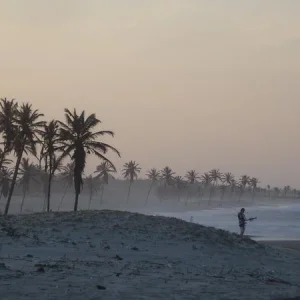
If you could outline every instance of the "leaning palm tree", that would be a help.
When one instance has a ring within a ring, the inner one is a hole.
[[[12,181],[9,192],[5,209],[4,214],[7,215],[9,208],[11,199],[13,194],[16,181],[19,170],[20,163],[24,153],[27,154],[33,154],[35,157],[37,153],[36,149],[36,145],[40,142],[38,135],[45,122],[39,120],[44,114],[40,114],[38,110],[33,110],[31,104],[26,103],[22,105],[16,113],[15,122],[17,127],[17,131],[15,133],[15,138],[13,142],[14,151],[17,158]]]
[[[74,178],[75,196],[74,211],[77,211],[79,196],[82,189],[83,182],[83,178],[82,178],[86,163],[86,158],[87,154],[93,154],[102,160],[109,162],[112,166],[113,164],[108,158],[104,156],[110,149],[120,157],[120,154],[118,150],[110,145],[96,140],[101,136],[108,135],[113,137],[114,133],[111,131],[100,131],[92,132],[101,122],[94,113],[86,117],[84,110],[78,115],[75,108],[73,112],[65,108],[65,123],[59,121],[60,127],[61,125],[60,132],[61,148],[62,152],[61,159],[70,155],[74,165]]]
[[[252,200],[253,202],[256,194],[257,186],[259,182],[259,180],[257,178],[253,177],[249,180],[249,184],[252,190]]]
[[[73,186],[74,178],[74,166],[75,166],[74,162],[71,163],[69,163],[65,166],[63,166],[61,171],[59,175],[60,180],[65,186],[64,194],[63,195],[61,199],[60,203],[58,207],[58,212],[66,195],[68,190]]]
[[[138,164],[134,161],[129,161],[129,162],[124,164],[123,167],[122,173],[124,178],[128,180],[129,180],[129,185],[127,197],[127,202],[128,204],[129,200],[131,190],[131,186],[135,179],[137,179],[139,172],[140,174],[141,169]]]
[[[100,179],[100,188],[101,192],[100,201],[101,205],[103,201],[104,186],[105,184],[107,185],[110,177],[114,179],[115,179],[112,173],[116,173],[116,168],[108,162],[106,161],[105,161],[96,167],[96,171],[93,173],[96,173],[95,179]]]
[[[18,184],[22,186],[23,194],[20,210],[20,212],[22,212],[25,198],[26,198],[26,196],[30,190],[30,184],[31,180],[36,180],[35,177],[36,174],[34,166],[31,162],[30,164],[29,158],[25,158],[23,157],[20,164],[19,173],[20,177],[18,181]]]
[[[57,152],[59,149],[60,143],[59,128],[59,124],[57,120],[53,120],[48,123],[44,124],[42,132],[41,131],[42,141],[41,157],[45,162],[45,171],[47,174],[47,181],[46,185],[47,189],[47,212],[51,211],[50,210],[50,202],[51,192],[52,180],[54,176],[55,172],[60,166],[60,159],[57,158]]]
[[[167,187],[167,185],[169,185],[173,186],[174,184],[174,178],[175,174],[170,167],[166,166],[160,172],[161,176],[160,176],[162,181],[163,181],[165,187]]]
[[[151,182],[146,198],[145,205],[147,205],[149,196],[150,196],[151,191],[154,185],[154,184],[158,182],[160,178],[160,173],[157,169],[153,168],[147,172],[146,175]]]
[[[0,170],[4,164],[5,159],[8,154],[12,151],[13,147],[13,142],[15,137],[16,129],[15,119],[18,107],[17,101],[16,103],[14,99],[8,100],[5,98],[0,100],[0,132],[2,135],[3,142],[0,144],[3,144],[3,149],[1,150],[0,157]]]

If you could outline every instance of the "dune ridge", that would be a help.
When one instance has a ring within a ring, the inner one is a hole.
[[[187,222],[178,219],[158,216],[148,216],[136,213],[106,210],[104,211],[82,211],[78,212],[42,213],[1,217],[1,237],[0,290],[2,299],[198,299],[255,299],[279,299],[300,295],[300,252],[294,252],[273,248],[226,231]]]

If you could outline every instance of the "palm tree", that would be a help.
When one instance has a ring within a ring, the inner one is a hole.
[[[47,191],[47,212],[51,211],[50,210],[50,206],[51,188],[52,180],[56,170],[60,167],[60,161],[57,157],[56,154],[59,149],[60,144],[59,127],[59,123],[55,120],[51,120],[48,124],[44,124],[43,132],[41,133],[42,137],[42,143],[41,158],[44,158],[45,164],[45,171],[47,174],[47,185],[46,183]]]
[[[260,181],[256,178],[254,177],[252,177],[249,182],[249,184],[252,189],[252,200],[253,202],[256,194],[257,186],[259,182]]]
[[[167,185],[173,185],[174,181],[174,178],[175,172],[173,172],[171,168],[167,166],[163,168],[160,173],[162,175],[160,176],[164,183],[164,186],[167,187]]]
[[[30,153],[36,156],[36,146],[40,141],[38,135],[45,122],[39,120],[43,115],[38,112],[38,110],[33,110],[30,104],[27,103],[22,105],[16,113],[15,121],[17,128],[15,138],[13,143],[14,149],[15,154],[17,157],[14,173],[8,196],[4,214],[7,215],[9,209],[10,203],[13,193],[19,170],[19,168],[23,154],[28,154]]]
[[[83,179],[82,178],[86,163],[86,158],[87,154],[93,154],[102,160],[109,162],[112,166],[113,164],[109,159],[104,156],[109,149],[115,152],[120,158],[120,154],[118,150],[110,145],[96,140],[99,136],[109,135],[113,137],[114,133],[111,131],[102,131],[92,132],[102,122],[98,119],[97,119],[95,114],[91,114],[86,118],[84,110],[79,116],[74,108],[73,114],[69,109],[65,109],[65,123],[59,121],[60,127],[60,135],[62,155],[60,159],[63,159],[64,157],[71,156],[72,161],[74,161],[74,178],[75,196],[74,211],[77,211],[79,195],[81,191],[83,183]]]
[[[214,192],[216,187],[218,183],[218,181],[222,181],[222,175],[218,169],[214,169],[210,171],[209,174],[211,178],[213,184],[211,188],[211,192]]]
[[[271,186],[269,185],[267,185],[268,195],[269,201],[271,197]]]
[[[100,179],[100,186],[101,192],[100,201],[101,205],[103,200],[104,186],[106,184],[108,184],[109,178],[110,177],[114,179],[115,179],[114,176],[110,175],[113,173],[116,173],[116,169],[115,166],[112,165],[106,161],[105,161],[96,167],[96,171],[93,173],[97,173],[98,175],[94,178],[96,179]]]
[[[247,175],[242,175],[240,178],[239,183],[239,187],[240,191],[239,200],[240,201],[243,194],[246,189],[247,185],[251,184],[250,183],[250,177]]]
[[[70,188],[73,186],[74,178],[74,167],[75,165],[73,161],[72,163],[68,163],[67,165],[62,167],[62,170],[60,174],[59,175],[60,181],[62,181],[64,183],[65,187],[64,193],[61,199],[60,203],[58,207],[58,211],[59,211],[63,201],[69,188]]]
[[[85,178],[85,182],[83,182],[87,185],[89,194],[89,203],[88,208],[90,211],[91,202],[94,194],[97,190],[97,188],[95,184],[95,178],[91,175],[89,175],[89,176]]]
[[[212,184],[212,179],[209,173],[204,173],[201,177],[201,181],[204,186],[205,189],[210,188],[209,195],[209,199],[208,204],[211,200],[212,194],[211,182]]]
[[[186,173],[185,177],[187,180],[187,181],[190,185],[194,185],[197,181],[199,179],[200,179],[199,175],[195,170],[191,170]],[[188,201],[191,196],[191,193],[189,189],[188,192],[186,200],[186,205]]]
[[[185,189],[185,183],[183,178],[181,177],[183,176],[176,176],[174,179],[176,188],[178,189],[178,202],[180,202],[181,191],[184,187]]]
[[[122,173],[124,178],[128,180],[129,180],[129,185],[127,197],[127,203],[129,202],[129,198],[131,189],[131,186],[134,180],[137,179],[139,172],[140,174],[141,169],[138,164],[134,161],[129,161],[129,162],[124,164],[123,167]]]
[[[274,198],[277,199],[280,194],[280,188],[276,187],[275,186],[273,190],[274,192]]]
[[[0,155],[0,170],[4,164],[5,158],[11,151],[13,146],[13,142],[15,137],[16,130],[15,117],[17,112],[18,106],[14,99],[10,100],[4,99],[1,98],[0,103],[0,133],[2,134],[3,142],[0,144],[3,144],[3,150],[1,150]]]
[[[229,199],[231,197],[233,192],[232,185],[235,181],[235,178],[233,174],[229,172],[225,173],[224,173],[222,177],[222,181],[227,187],[230,191],[229,195]],[[224,195],[225,193],[227,191],[224,191]]]
[[[20,179],[18,180],[18,184],[22,186],[23,194],[21,205],[20,212],[22,212],[25,198],[30,189],[30,182],[31,180],[35,180],[34,176],[36,175],[35,169],[33,164],[29,162],[29,159],[23,157],[21,161],[19,171]]]
[[[283,191],[283,196],[286,197],[289,193],[291,191],[291,187],[288,185],[286,186],[284,186]]]
[[[0,200],[2,197],[2,195],[6,198],[8,194],[9,190],[9,187],[12,180],[13,174],[14,173],[12,169],[4,168],[2,167],[1,171],[0,172],[0,183],[1,189]]]
[[[188,183],[192,184],[196,183],[198,179],[200,179],[199,175],[195,170],[191,170],[187,172],[185,176],[186,180],[187,178]]]
[[[157,169],[153,168],[147,172],[146,175],[151,182],[146,198],[145,205],[147,205],[148,199],[150,195],[152,189],[155,183],[159,181],[160,177],[160,173]]]
[[[225,184],[221,184],[223,185],[220,185],[219,190],[220,188],[220,199],[221,201],[225,198],[224,197],[227,187]]]

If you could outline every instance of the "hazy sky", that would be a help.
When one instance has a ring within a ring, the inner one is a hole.
[[[300,189],[300,50],[300,0],[96,0],[0,0],[0,96],[31,102],[49,118],[63,118],[63,107],[83,109],[90,113],[95,112],[103,123],[103,129],[115,130],[116,138],[108,140],[122,152],[122,159],[111,157],[119,168],[128,160],[136,160],[143,169],[143,174],[147,168],[170,166],[181,175],[193,167],[202,173],[213,168],[232,172],[239,176],[244,173],[258,177],[263,184],[280,185],[290,184]],[[87,170],[91,172],[98,160],[90,158]]]

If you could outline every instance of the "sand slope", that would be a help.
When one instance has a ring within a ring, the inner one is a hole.
[[[300,253],[275,249],[257,243],[247,238],[243,239],[227,232],[182,221],[174,218],[156,217],[117,211],[86,211],[75,213],[56,213],[1,217],[1,229],[0,290],[1,300],[8,299],[169,299],[276,299],[280,296],[293,296],[300,295]]]

